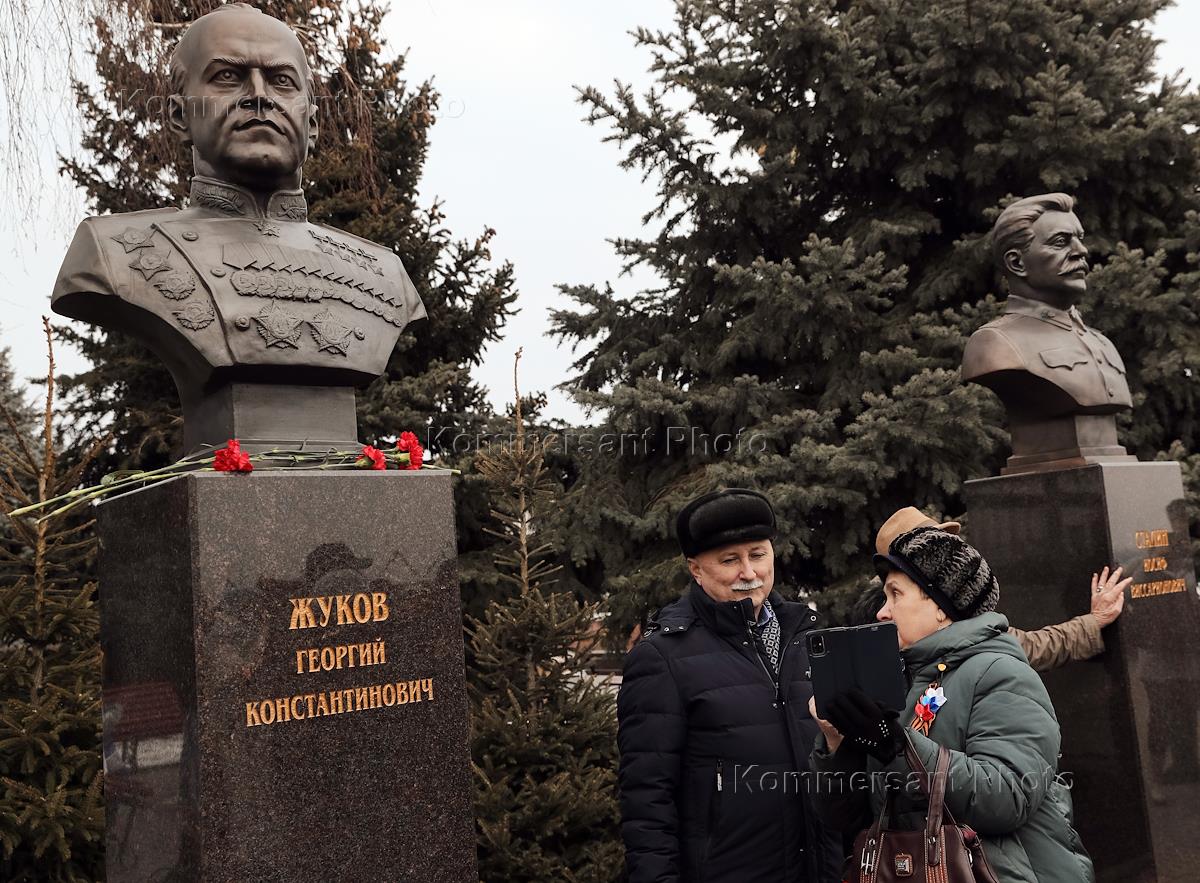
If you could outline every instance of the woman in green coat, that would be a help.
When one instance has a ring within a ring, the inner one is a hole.
[[[998,584],[980,553],[956,535],[933,527],[921,527],[896,537],[886,555],[875,555],[887,599],[877,619],[895,623],[911,687],[902,720],[857,690],[834,698],[829,707],[810,763],[817,776],[813,802],[824,822],[851,835],[867,827],[882,807],[887,773],[909,773],[901,748],[905,728],[926,768],[934,769],[939,744],[950,749],[951,759],[945,803],[958,823],[971,826],[982,837],[989,862],[1001,883],[1093,883],[1092,863],[1072,826],[1070,791],[1056,774],[1061,734],[1049,696],[1016,641],[1007,632],[1007,618],[994,612],[999,596]],[[904,794],[897,795],[892,827],[917,830],[924,825],[926,803],[911,776]],[[1105,574],[1098,584],[1117,580]]]

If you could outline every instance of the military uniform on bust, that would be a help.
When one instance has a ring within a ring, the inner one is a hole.
[[[1018,200],[1001,214],[993,230],[993,251],[1010,289],[1004,315],[974,332],[965,349],[962,364],[963,379],[979,383],[995,391],[1007,407],[1013,454],[1004,473],[1072,467],[1091,462],[1132,459],[1118,442],[1114,415],[1132,407],[1124,363],[1111,340],[1085,324],[1073,301],[1086,290],[1087,257],[1082,228],[1072,210],[1075,201],[1063,193]]]
[[[344,446],[356,443],[354,387],[368,384],[384,372],[399,335],[409,322],[426,317],[424,306],[399,257],[390,249],[339,230],[310,223],[301,184],[302,167],[316,139],[317,117],[311,74],[302,47],[288,26],[246,5],[230,4],[196,21],[182,36],[172,58],[167,123],[192,150],[195,169],[188,206],[89,218],[80,224],[55,285],[51,305],[56,312],[128,334],[148,346],[168,367],[178,387],[184,414],[185,450],[192,451],[238,436],[249,450],[280,445]],[[244,46],[243,34],[252,32],[256,40]]]
[[[51,302],[57,313],[139,334],[178,376],[195,377],[202,387],[223,374],[265,382],[275,377],[301,385],[310,369],[326,383],[334,376],[349,384],[366,384],[383,372],[400,331],[409,322],[426,316],[424,306],[400,259],[390,250],[345,232],[309,223],[305,198],[299,190],[272,194],[264,214],[250,194],[229,183],[195,177],[188,207],[89,218],[82,222],[61,268]]]
[[[1009,296],[1003,316],[979,329],[971,338],[964,352],[963,379],[973,380],[986,374],[1007,371],[1026,372],[1047,382],[1038,410],[1102,414],[1113,413],[1132,407],[1124,363],[1115,347],[1108,338],[1086,325],[1075,306],[1066,311],[1018,296]],[[1002,378],[988,377],[988,386],[1002,386]]]

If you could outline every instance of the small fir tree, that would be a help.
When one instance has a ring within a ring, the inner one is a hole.
[[[7,346],[0,350],[0,408],[9,416],[0,426],[0,442],[11,449],[15,449],[20,438],[29,441],[35,429],[37,418],[35,410],[26,399],[25,390],[17,381],[11,363],[10,351]]]
[[[85,579],[95,547],[91,521],[76,515],[51,515],[37,522],[14,518],[0,537],[0,880],[36,883],[88,883],[103,879],[103,818],[100,740],[100,655],[94,583]],[[43,423],[37,444],[27,437],[6,407],[4,417],[14,441],[0,444],[0,501],[6,514],[16,508],[51,498],[76,487],[96,447],[68,469],[62,466],[55,437],[54,414],[55,379],[53,354],[50,350]],[[45,324],[48,348],[52,329]]]
[[[570,593],[545,591],[557,569],[552,545],[538,538],[547,511],[554,506],[560,489],[546,468],[547,439],[527,436],[519,389],[514,407],[512,443],[480,453],[476,462],[492,491],[494,526],[487,529],[503,541],[495,563],[511,595],[491,603],[481,618],[469,620],[469,685],[472,707],[472,750],[476,780],[476,818],[481,879],[520,883],[610,883],[621,878],[622,852],[617,831],[615,702],[611,691],[588,673],[584,662],[595,643],[601,613],[597,604],[582,604]]]

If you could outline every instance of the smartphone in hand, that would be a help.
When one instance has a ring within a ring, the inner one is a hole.
[[[825,720],[827,704],[838,694],[856,688],[885,707],[900,712],[904,709],[907,689],[903,663],[899,650],[897,629],[894,623],[887,622],[851,627],[811,630],[807,635],[807,646],[812,684],[818,715]]]

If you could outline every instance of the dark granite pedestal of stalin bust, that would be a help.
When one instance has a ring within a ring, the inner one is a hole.
[[[1200,749],[1200,609],[1180,466],[1172,462],[1139,462],[1118,445],[1113,414],[1130,405],[1124,365],[1110,341],[1087,328],[1069,301],[1072,288],[1082,291],[1087,254],[1069,196],[1054,194],[1020,201],[1000,216],[993,234],[998,261],[1020,295],[1005,317],[975,334],[964,359],[964,376],[995,388],[1008,408],[1015,452],[1003,476],[965,482],[969,539],[988,559],[1001,584],[1001,610],[1014,626],[1031,630],[1087,612],[1090,577],[1107,565],[1119,565],[1134,578],[1122,617],[1104,631],[1105,653],[1043,675],[1062,729],[1060,770],[1072,783],[1076,830],[1093,858],[1099,883],[1192,883],[1200,863]],[[1034,290],[1012,274],[1014,270],[1046,280]]]
[[[1089,661],[1073,663],[1043,675],[1062,729],[1060,770],[1071,779],[1076,828],[1093,859],[1099,883],[1192,883],[1200,860],[1200,746],[1197,729],[1200,695],[1200,612],[1182,483],[1178,463],[1105,463],[968,481],[965,486],[968,538],[986,557],[1001,584],[1001,610],[1015,627],[1034,630],[1088,612],[1090,576],[1106,565],[1120,565],[1134,580],[1121,618],[1104,630],[1105,652]]]
[[[451,478],[449,472],[326,472],[281,470],[243,475],[199,472],[114,499],[99,506],[108,882],[129,883],[162,880],[214,883],[360,883],[465,883],[477,880]]]

